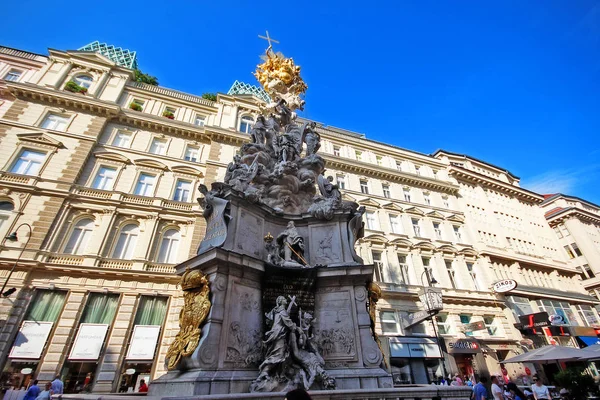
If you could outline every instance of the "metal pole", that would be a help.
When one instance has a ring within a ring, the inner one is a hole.
[[[447,371],[445,366],[445,362],[444,353],[440,342],[441,338],[438,335],[435,318],[434,316],[431,316],[430,319],[434,333],[434,335],[436,338],[439,351],[442,358],[441,361],[442,370],[444,375],[444,379],[448,378],[447,377]],[[421,275],[421,281],[423,289],[425,296],[428,314],[431,310],[429,300],[429,296],[427,295],[428,291],[426,291],[426,287],[423,280],[424,276],[427,272],[426,268]]]
[[[32,234],[32,228],[30,224],[26,223],[21,223],[15,230],[11,236],[7,237],[8,240],[18,240],[16,235],[18,230],[23,226],[27,226],[29,230],[29,235],[25,243],[20,252],[20,253],[11,269],[0,291],[0,295],[3,293],[10,279],[22,256],[25,249],[31,238]]]

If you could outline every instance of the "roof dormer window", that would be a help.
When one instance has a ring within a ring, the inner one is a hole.
[[[20,78],[22,74],[23,73],[19,70],[15,69],[11,69],[4,75],[3,79],[7,80],[5,81],[10,81],[15,82],[19,81]]]
[[[85,75],[81,74],[76,76],[72,79],[75,83],[81,87],[88,89],[89,89],[91,85],[93,82],[93,78],[87,75]]]

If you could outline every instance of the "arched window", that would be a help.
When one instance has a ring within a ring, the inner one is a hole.
[[[73,229],[69,239],[64,249],[64,253],[71,254],[82,254],[85,250],[93,231],[94,221],[91,219],[86,218],[81,220],[76,223]]]
[[[170,229],[163,234],[161,242],[157,261],[160,263],[175,263],[177,256],[178,248],[181,236],[179,231],[175,229]]]
[[[122,228],[120,233],[116,244],[113,251],[112,257],[119,259],[131,259],[133,255],[136,244],[139,231],[138,225],[134,224],[128,224]]]
[[[6,222],[7,222],[11,215],[14,208],[14,206],[12,202],[6,201],[0,201],[0,230]]]
[[[243,116],[242,118],[241,116],[240,127],[240,132],[241,132],[249,134],[251,129],[254,124],[254,120],[249,116]]]
[[[90,87],[93,81],[92,77],[91,77],[87,75],[78,75],[73,78],[73,81],[78,85],[87,89]]]

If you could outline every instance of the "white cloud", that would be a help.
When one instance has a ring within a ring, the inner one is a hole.
[[[578,168],[574,168],[562,170],[557,170],[551,171],[528,178],[524,178],[521,183],[522,187],[541,194],[550,194],[559,193],[575,195],[575,192],[578,187],[592,180],[597,180],[598,173],[600,170],[600,165],[596,164]]]

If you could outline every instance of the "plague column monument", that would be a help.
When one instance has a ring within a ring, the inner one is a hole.
[[[169,373],[150,384],[150,396],[171,396],[286,391],[296,388],[315,389],[371,389],[392,387],[391,377],[383,368],[383,357],[373,330],[377,287],[371,283],[373,266],[364,264],[353,248],[363,233],[362,210],[356,203],[343,201],[336,185],[325,174],[325,162],[319,154],[320,138],[316,124],[296,122],[296,110],[302,110],[307,86],[300,76],[300,69],[293,60],[273,51],[270,41],[263,61],[254,74],[272,101],[263,105],[252,130],[250,143],[244,144],[227,168],[224,181],[200,188],[207,228],[197,256],[178,266],[185,303],[180,315],[180,330],[167,355]]]

